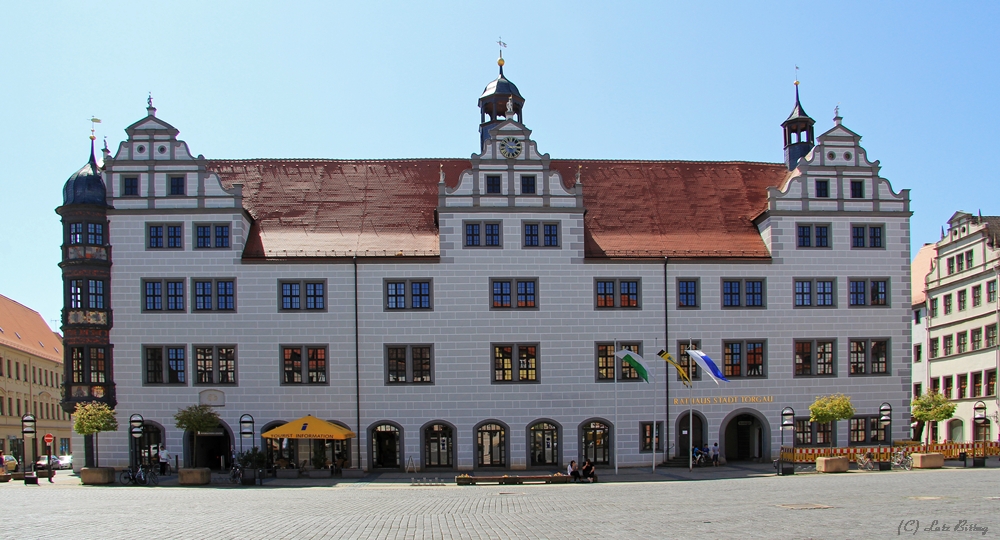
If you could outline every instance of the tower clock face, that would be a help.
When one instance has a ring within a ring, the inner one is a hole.
[[[522,141],[513,137],[506,137],[499,142],[500,153],[507,158],[516,158],[522,152],[523,146]]]

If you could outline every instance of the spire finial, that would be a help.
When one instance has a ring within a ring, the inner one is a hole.
[[[97,123],[101,123],[101,120],[96,117],[97,116],[93,116],[90,120],[92,124],[91,133],[89,137],[92,142],[96,139],[95,132],[95,126]]]
[[[151,90],[148,94],[147,102],[147,106],[150,108],[154,107],[153,106],[153,100],[151,96]]]
[[[835,105],[835,115],[833,119],[836,126],[837,125],[841,125],[841,122],[842,118],[839,112],[839,101],[836,107]]]
[[[497,43],[500,48],[500,55],[497,62],[498,63],[500,75],[503,76],[503,72],[504,60],[502,54],[503,49],[507,47],[506,43],[502,41],[502,37],[498,37]]]

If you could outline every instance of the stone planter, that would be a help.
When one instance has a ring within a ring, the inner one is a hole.
[[[79,477],[84,485],[105,485],[115,483],[115,469],[107,467],[99,467],[93,468],[85,467],[80,469]]]
[[[314,469],[306,471],[308,478],[332,478],[332,470],[328,469]]]
[[[910,455],[913,459],[913,468],[921,469],[942,468],[944,464],[944,455],[940,453],[914,453]]]
[[[342,478],[363,478],[366,474],[364,470],[357,468],[351,468],[349,469],[342,469],[341,474]]]
[[[209,468],[182,468],[178,470],[178,483],[181,485],[206,485],[210,483],[211,479],[211,472]]]
[[[847,472],[849,468],[849,459],[843,455],[838,457],[821,457],[816,459],[816,468],[817,472],[826,473],[832,473]]]
[[[256,485],[256,469],[244,469],[241,481],[241,485]]]
[[[276,469],[276,478],[281,479],[293,479],[299,477],[299,469]]]

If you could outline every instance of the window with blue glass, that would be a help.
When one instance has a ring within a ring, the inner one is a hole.
[[[852,279],[849,284],[850,290],[850,306],[864,306],[883,307],[889,305],[889,280],[885,278],[877,278],[875,279]]]
[[[83,223],[71,223],[69,227],[69,232],[68,243],[72,245],[83,244]]]
[[[196,226],[197,231],[196,246],[198,248],[212,248],[212,231],[211,226]]]
[[[230,225],[215,225],[215,248],[226,248],[230,247]]]
[[[203,280],[193,279],[194,299],[194,311],[236,311],[235,290],[235,281],[228,279]]]
[[[798,279],[794,280],[794,304],[796,308],[807,307],[833,307],[835,298],[834,289],[834,280],[827,278],[819,279]]]
[[[145,283],[145,311],[157,311],[162,310],[162,283],[157,281]]]
[[[493,280],[492,285],[493,295],[492,308],[509,308],[512,306],[511,301],[511,281],[507,280]]]
[[[829,180],[815,180],[815,196],[818,198],[829,198]]]
[[[764,307],[764,284],[763,280],[745,280],[745,305],[748,307]]]
[[[235,287],[233,281],[216,281],[217,297],[217,310],[224,311],[230,311],[235,309]]]
[[[87,223],[87,243],[91,245],[104,245],[104,225],[100,223]]]
[[[167,248],[182,248],[182,226],[178,225],[166,225],[167,233]]]
[[[594,306],[598,309],[641,309],[641,291],[640,280],[636,278],[596,278],[595,283],[595,299]]]
[[[88,280],[88,303],[87,307],[90,309],[104,309],[105,305],[104,290],[104,281],[100,280]]]
[[[148,346],[142,346],[145,351],[145,384],[186,384],[186,349],[182,346]],[[164,349],[166,349],[166,362],[164,362]]]
[[[501,246],[501,231],[499,222],[471,222],[467,221],[463,223],[465,236],[464,243],[464,247],[497,247]]]
[[[465,245],[471,247],[476,247],[481,245],[480,224],[476,223],[472,224],[466,224],[466,240]]]
[[[547,247],[559,247],[559,228],[558,224],[543,224],[544,240],[544,245]]]
[[[537,247],[539,244],[539,224],[524,224],[524,246],[529,247]]]
[[[229,224],[196,224],[194,228],[195,230],[195,242],[194,244],[196,249],[210,249],[214,248],[221,249],[226,249],[231,247],[231,243],[230,239],[231,233],[231,228]]]
[[[723,281],[723,307],[737,307],[741,306],[741,297],[742,281]]]
[[[306,309],[311,310],[321,310],[326,309],[325,300],[325,283],[320,282],[318,283],[306,283]]]
[[[487,223],[484,225],[485,231],[485,245],[493,247],[500,246],[500,225],[497,223]]]
[[[299,283],[281,283],[282,297],[282,309],[287,310],[298,310],[301,306],[300,298],[301,294],[301,287]]]
[[[830,224],[797,224],[797,248],[830,248]]]
[[[878,225],[868,225],[856,224],[851,226],[852,232],[852,248],[873,248],[877,249],[884,248],[884,226],[880,224]]]
[[[185,311],[186,308],[184,300],[184,281],[180,280],[148,279],[142,280],[143,294],[143,311]]]
[[[812,298],[812,281],[795,281],[794,287],[795,289],[795,307],[807,307],[813,305]]]
[[[698,299],[698,280],[682,278],[677,281],[678,298],[677,303],[678,307],[683,308],[695,308],[699,306]]]
[[[762,279],[723,279],[722,284],[722,300],[723,307],[729,308],[742,307],[764,307],[764,284]]]
[[[166,281],[167,310],[172,311],[181,311],[185,310],[184,293],[184,281]]]
[[[852,306],[862,306],[867,305],[866,281],[860,280],[862,281],[851,280],[849,283],[849,304]]]
[[[536,298],[535,293],[536,285],[534,281],[517,281],[517,308],[531,308],[536,307]]]
[[[163,248],[163,226],[157,225],[152,225],[148,227],[148,248]]]
[[[390,279],[385,281],[385,299],[384,310],[431,310],[433,306],[433,288],[432,281],[428,279]]]

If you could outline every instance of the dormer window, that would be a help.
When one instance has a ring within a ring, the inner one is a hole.
[[[860,180],[851,180],[851,198],[864,198],[864,182]]]
[[[535,175],[522,175],[521,178],[521,194],[536,194],[536,179]]]
[[[486,194],[501,194],[501,177],[497,175],[491,175],[486,177]]]
[[[181,196],[185,195],[185,177],[170,177],[169,182],[170,182],[169,191],[170,195],[175,196]]]
[[[829,180],[815,180],[815,196],[818,198],[829,198]]]
[[[122,179],[122,196],[126,197],[133,196],[138,196],[138,177],[126,177]]]

